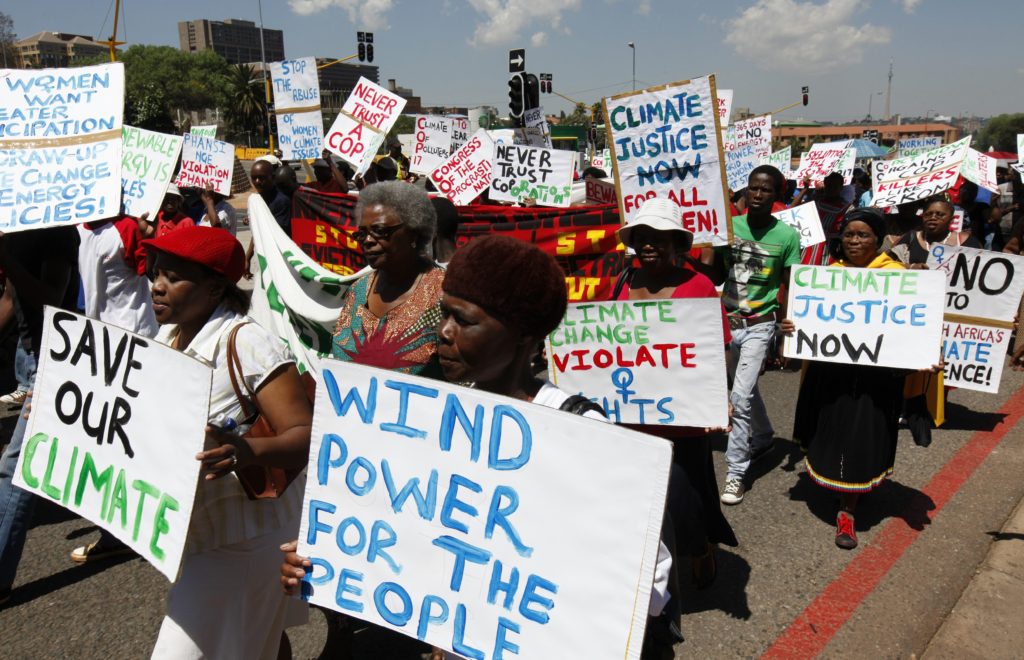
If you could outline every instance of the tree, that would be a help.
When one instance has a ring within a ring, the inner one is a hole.
[[[1024,112],[1015,114],[1004,114],[990,118],[972,141],[972,145],[981,152],[993,147],[998,151],[1016,152],[1017,148],[1016,134],[1024,134]]]
[[[6,13],[0,11],[0,62],[4,68],[13,68],[17,65],[15,52],[13,48],[16,38],[13,19]]]
[[[560,123],[560,125],[569,126],[590,126],[590,114],[586,105],[582,103],[577,103],[572,113],[565,117]]]
[[[225,97],[228,101],[224,112],[226,120],[230,128],[229,137],[239,137],[249,133],[266,134],[266,97],[264,76],[249,64],[229,65],[224,89]]]

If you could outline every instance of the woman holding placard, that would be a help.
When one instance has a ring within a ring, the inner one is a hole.
[[[277,658],[280,648],[288,649],[283,628],[305,622],[306,605],[288,599],[259,576],[272,573],[279,562],[278,545],[297,534],[305,479],[301,476],[277,498],[248,499],[239,475],[247,465],[300,471],[307,461],[313,412],[289,349],[278,339],[246,317],[250,299],[236,286],[244,271],[244,249],[230,233],[211,227],[188,227],[142,243],[147,252],[155,317],[161,328],[156,338],[214,368],[205,448],[196,458],[202,462],[201,480],[197,488],[186,548],[178,580],[171,586],[165,615],[152,657]],[[230,431],[245,422],[254,407],[276,435],[248,439]]]
[[[674,441],[674,461],[685,473],[686,479],[677,479],[670,489],[669,507],[679,531],[680,545],[692,559],[692,579],[698,588],[707,588],[716,577],[715,548],[719,543],[734,547],[738,545],[734,532],[722,513],[712,457],[709,430],[655,425],[636,425],[636,430]],[[616,284],[613,296],[616,300],[719,298],[709,277],[678,265],[691,248],[694,235],[682,226],[682,207],[668,199],[649,199],[619,233],[620,240],[635,251],[640,264],[640,269],[627,269]],[[726,347],[731,339],[729,325],[723,309],[723,334]]]
[[[933,245],[963,246],[980,249],[984,246],[968,231],[951,231],[950,227],[954,217],[954,205],[942,196],[929,200],[925,205],[921,220],[922,224],[921,229],[912,230],[903,235],[899,241],[889,250],[889,254],[911,269],[926,269],[929,255]]]
[[[840,509],[837,515],[835,542],[839,548],[852,549],[858,545],[853,515],[859,496],[876,488],[893,472],[900,411],[903,400],[904,382],[908,371],[874,366],[807,361],[798,397],[793,436],[805,450],[808,476],[817,484],[840,494]],[[840,227],[838,252],[833,266],[853,268],[899,269],[905,266],[879,250],[887,229],[882,211],[874,208],[862,208],[848,212]],[[796,330],[793,322],[786,318],[781,324],[782,333],[791,334]],[[941,371],[941,364],[930,371]]]

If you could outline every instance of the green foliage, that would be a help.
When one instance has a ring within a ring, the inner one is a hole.
[[[13,46],[16,40],[13,19],[6,13],[0,11],[0,64],[6,68],[14,68],[16,64],[15,60],[16,56]]]
[[[266,132],[266,94],[264,76],[252,66],[247,64],[238,65],[229,65],[224,90],[228,103],[224,109],[224,115],[229,127],[228,136],[229,140],[251,132],[263,136]]]
[[[559,125],[568,126],[584,126],[589,127],[590,123],[590,110],[584,103],[577,103],[573,112],[560,121]]]
[[[991,147],[998,151],[1004,151],[1017,152],[1016,134],[1024,134],[1024,113],[998,115],[988,120],[972,142],[972,146],[980,151],[984,151]]]

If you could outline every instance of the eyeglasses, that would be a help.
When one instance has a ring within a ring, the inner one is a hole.
[[[366,229],[361,227],[351,234],[354,241],[363,242],[368,236],[372,236],[377,241],[388,241],[392,235],[406,224],[403,222],[393,225],[373,225]]]
[[[841,237],[845,240],[851,240],[855,238],[862,240],[873,240],[876,238],[874,234],[870,232],[863,232],[849,231],[843,233]]]

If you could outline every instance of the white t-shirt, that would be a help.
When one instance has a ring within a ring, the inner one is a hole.
[[[222,200],[215,205],[215,209],[222,228],[226,230],[234,236],[237,231],[237,217],[235,209],[225,200]],[[199,226],[212,226],[207,213],[204,213],[199,222]]]
[[[140,245],[141,239],[137,221],[129,216],[118,220],[99,224],[89,223],[78,225],[79,237],[79,270],[82,282],[86,316],[150,337],[156,334],[158,327],[152,308],[149,280],[145,276],[145,258]]]

